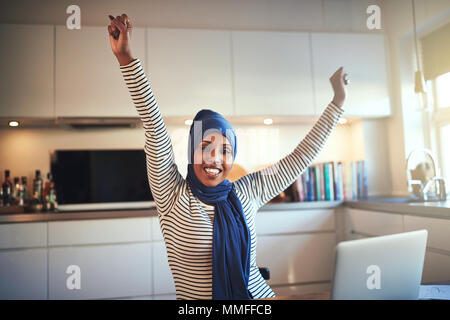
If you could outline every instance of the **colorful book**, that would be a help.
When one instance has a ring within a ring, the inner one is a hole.
[[[313,167],[314,171],[315,185],[315,191],[316,195],[315,199],[316,201],[320,201],[322,200],[321,189],[321,174],[320,169],[321,165],[319,164],[318,164]]]
[[[309,193],[311,194],[310,197],[311,201],[315,201],[316,200],[315,189],[315,178],[314,171],[312,167],[307,168],[309,169],[310,184]]]
[[[333,172],[333,167],[331,162],[327,162],[323,164],[325,165],[324,166],[325,194],[325,200],[334,200],[334,188],[333,183],[334,185]]]
[[[325,201],[325,191],[324,176],[323,163],[321,163],[320,165],[319,163],[320,178],[321,176],[320,182],[320,186],[321,196],[320,200],[323,201]]]
[[[305,198],[303,186],[303,175],[300,175],[298,179],[297,179],[295,183],[296,183],[297,187],[298,199],[300,200],[297,200],[302,202],[305,201]]]

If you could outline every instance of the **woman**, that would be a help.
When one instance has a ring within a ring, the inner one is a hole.
[[[145,148],[149,183],[155,201],[168,256],[168,260],[175,283],[177,299],[252,299],[276,296],[262,277],[256,264],[255,215],[259,208],[291,185],[311,163],[324,145],[343,111],[342,107],[345,97],[342,68],[336,71],[330,79],[335,94],[333,99],[309,133],[291,153],[270,167],[251,173],[232,183],[226,179],[232,167],[236,154],[237,140],[231,124],[219,114],[211,110],[202,110],[198,112],[190,129],[188,173],[185,180],[180,174],[175,163],[171,142],[154,96],[139,59],[132,58],[129,42],[132,28],[130,19],[124,14],[111,19],[111,24],[108,28],[111,47],[118,61],[130,94],[143,123],[145,134]]]

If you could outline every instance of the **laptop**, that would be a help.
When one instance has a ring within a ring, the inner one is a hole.
[[[401,300],[418,299],[425,255],[428,231],[424,230],[415,231],[363,239],[339,242],[336,247],[335,258],[335,266],[331,294],[331,299],[338,300],[352,299],[357,300],[380,300],[397,299]]]

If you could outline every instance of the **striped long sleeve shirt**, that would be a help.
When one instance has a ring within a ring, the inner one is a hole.
[[[156,205],[161,230],[164,238],[169,264],[174,280],[177,299],[212,299],[212,254],[214,207],[203,202],[194,196],[185,180],[179,172],[174,160],[174,154],[169,136],[154,95],[139,59],[136,59],[128,64],[120,67],[127,87],[143,124],[145,135],[145,143],[144,147],[149,185]],[[256,261],[257,239],[255,229],[255,216],[260,207],[282,192],[295,181],[312,162],[322,148],[344,110],[331,102],[307,135],[295,148],[292,152],[269,167],[248,174],[234,182],[232,186],[240,199],[251,237],[250,271],[248,289],[254,299],[269,297],[275,297],[274,293],[260,274]]]

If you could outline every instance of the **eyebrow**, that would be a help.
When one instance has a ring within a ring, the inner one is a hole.
[[[209,144],[213,141],[204,140],[203,139],[202,143],[207,143]],[[224,144],[222,145],[231,147],[231,144],[224,143]]]

